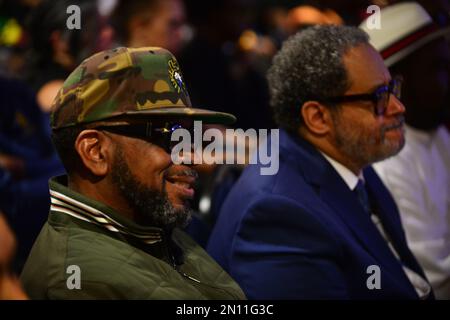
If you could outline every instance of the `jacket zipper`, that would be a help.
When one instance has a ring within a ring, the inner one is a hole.
[[[166,249],[167,253],[170,258],[172,266],[179,274],[188,279],[197,283],[201,284],[202,282],[199,280],[195,278],[190,276],[184,272],[180,270],[178,266],[176,265],[174,256],[166,239],[167,238],[164,234],[164,241],[166,245]]]
[[[224,289],[219,287],[204,283],[203,283],[199,280],[195,278],[190,276],[184,272],[180,270],[178,266],[176,265],[174,256],[172,252],[168,243],[166,241],[166,250],[169,258],[170,258],[172,266],[179,274],[189,280],[208,287],[217,289],[222,291],[228,294],[237,299],[240,299],[235,294]]]

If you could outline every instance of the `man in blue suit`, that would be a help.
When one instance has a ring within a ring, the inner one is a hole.
[[[404,105],[399,101],[401,80],[392,78],[377,51],[369,44],[367,35],[356,27],[319,26],[306,29],[286,41],[274,60],[268,75],[272,106],[280,131],[279,172],[271,176],[260,175],[260,165],[248,166],[225,201],[208,246],[208,251],[241,286],[249,299],[404,299],[433,298],[433,294],[424,274],[406,243],[397,208],[391,196],[370,165],[398,153],[404,145]]]

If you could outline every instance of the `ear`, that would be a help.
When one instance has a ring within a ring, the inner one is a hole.
[[[318,135],[325,135],[331,130],[332,126],[332,120],[330,110],[326,107],[316,101],[308,101],[303,104],[301,110],[301,114],[305,125],[308,130],[312,133]]]
[[[110,165],[112,157],[111,149],[112,145],[111,140],[105,135],[99,131],[95,130],[83,130],[78,136],[75,142],[75,148],[79,155],[85,168],[94,175],[101,177],[106,176],[110,169]]]

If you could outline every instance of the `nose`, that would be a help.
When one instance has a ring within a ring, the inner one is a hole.
[[[405,113],[406,109],[402,102],[394,95],[392,93],[389,100],[388,108],[387,106],[386,114],[387,116],[403,114]]]

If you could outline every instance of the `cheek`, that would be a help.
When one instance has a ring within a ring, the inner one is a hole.
[[[163,179],[164,173],[172,164],[170,156],[160,148],[155,146],[146,145],[138,146],[137,152],[133,153],[128,160],[130,168],[133,168],[134,173],[141,181],[154,189],[161,190],[163,186]]]
[[[167,181],[165,181],[164,185],[167,196],[169,200],[173,207],[177,208],[175,209],[183,208],[185,207],[187,199],[184,197],[182,192],[181,192],[179,187]]]
[[[165,182],[165,190],[169,200],[172,205],[176,207],[178,205],[182,205],[182,203],[178,197],[174,186],[171,183]]]
[[[360,114],[354,117],[354,120],[350,128],[353,128],[353,132],[357,139],[365,140],[376,141],[380,140],[380,132],[382,124],[382,119],[378,117],[374,118],[373,114],[366,114],[362,115]]]
[[[377,118],[375,119],[367,119],[361,120],[357,123],[354,124],[353,128],[353,132],[356,142],[361,148],[368,147],[379,144],[383,142],[382,120]]]

